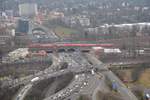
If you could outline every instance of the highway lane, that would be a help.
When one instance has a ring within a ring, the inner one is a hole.
[[[69,69],[65,70],[62,70],[64,71],[60,70],[57,72],[56,72],[52,70],[50,69],[52,68],[47,68],[49,69],[46,69],[43,71],[38,72],[36,75],[32,76],[27,76],[25,81],[23,80],[22,79],[20,84],[19,82],[20,85],[22,83],[27,84],[27,85],[22,88],[21,89],[15,97],[15,99],[13,100],[23,100],[24,98],[32,87],[33,83],[33,82],[30,81],[36,77],[40,78],[36,81],[40,81],[53,77],[61,76],[59,75],[65,74],[71,71],[67,70]],[[52,56],[53,56],[54,63],[52,64],[54,68],[55,65],[53,64],[59,64],[57,57],[56,58],[53,54]]]
[[[98,92],[98,91],[102,91],[104,93],[109,93],[110,91],[110,90],[106,83],[105,82],[105,78],[103,74],[101,78],[99,81],[99,83],[95,89],[92,95],[92,100],[97,100],[97,96],[96,96]]]
[[[51,73],[57,71],[55,69],[57,68],[55,67],[61,63],[57,61],[58,59],[55,55],[51,54],[48,55],[52,57],[52,61],[53,61],[52,65],[44,70],[36,73],[33,75],[31,75],[17,79],[5,81],[3,82],[4,86],[8,86],[15,87],[22,84],[28,84],[32,78],[33,79],[35,77],[37,77],[43,75],[45,73]]]
[[[74,78],[74,79],[67,87],[53,95],[49,97],[44,99],[45,100],[62,100],[67,97],[74,93],[74,92],[79,91],[84,82],[85,80],[86,82],[86,75],[84,74],[79,74],[78,76]]]
[[[68,69],[73,70],[71,71],[75,72],[87,71],[92,68],[91,64],[89,64],[89,63],[83,56],[82,58],[82,54],[79,52],[72,52],[70,53],[59,53],[60,60],[68,63]]]
[[[37,74],[36,75],[36,76],[28,78],[29,79],[21,82],[23,83],[28,82],[26,84],[30,84],[32,79],[36,77],[40,78],[39,79],[38,81],[41,81],[52,77],[56,77],[62,75],[63,75],[69,72],[74,72],[75,70],[69,67],[68,69],[54,71],[54,70],[47,69],[49,70],[42,71]],[[77,76],[79,77],[75,79],[78,79],[78,82],[75,81],[71,83],[73,84],[66,90],[65,88],[63,92],[62,90],[61,93],[68,93],[66,94],[62,94],[64,95],[63,98],[69,94],[74,90],[76,90],[76,88],[79,88],[83,83],[82,84],[82,79],[83,75],[84,77],[86,76],[82,74],[81,76]],[[76,63],[76,65],[78,65],[78,66],[77,68],[75,65],[75,69],[76,68],[80,71],[84,70],[80,68],[82,68],[82,67],[77,64],[79,63],[77,63],[75,62],[70,64],[73,66],[72,64]],[[54,57],[56,61],[56,63],[53,64],[55,64],[59,62],[61,62],[56,60],[60,60],[61,59],[57,58]],[[47,97],[49,98],[53,98],[57,97],[58,95],[56,97],[56,94],[53,96]],[[71,58],[69,57],[71,56],[67,54],[67,56],[69,56],[68,58],[71,59],[73,60],[71,61],[75,61]],[[87,70],[87,68],[83,69],[86,70]],[[20,99],[20,95],[18,95],[19,97]],[[22,91],[24,90],[23,88]],[[65,55],[66,57],[66,53]],[[27,86],[29,85],[25,85]]]
[[[86,58],[82,57],[81,56],[81,55],[77,53],[61,53],[60,55],[59,53],[59,58],[55,58],[56,62],[54,65],[55,67],[55,64],[61,61],[65,61],[70,64],[69,65],[68,69],[61,70],[55,71],[54,72],[50,70],[50,73],[49,70],[39,72],[38,76],[35,77],[39,77],[39,80],[37,81],[41,81],[48,78],[53,77],[59,76],[67,73],[71,71],[72,72],[79,72],[83,70],[86,70],[87,72],[88,67],[84,66],[81,65],[82,61],[87,64],[85,65],[90,66],[87,61],[85,60],[86,61],[81,60]],[[95,84],[90,86],[92,87],[90,88],[91,87],[87,87],[87,91],[82,89],[81,90],[81,86],[83,89],[82,85],[85,83],[80,84],[81,82],[82,81],[75,82],[77,81],[74,81],[68,86],[70,88],[66,88],[59,92],[47,98],[52,98],[50,99],[49,100],[53,99],[51,100],[62,100],[59,98],[65,98],[70,95],[71,95],[73,90],[76,91],[82,91],[82,93],[85,92],[89,93],[89,90],[93,90],[94,92],[94,90],[98,84],[95,83],[98,83],[94,78],[90,80],[92,81],[90,82],[94,82]],[[126,88],[119,79],[115,76],[114,75],[112,72],[108,71],[103,71],[105,72],[101,72],[112,81],[114,81],[114,80],[120,84],[121,84],[118,89],[118,91],[119,91],[121,95],[125,96],[126,99],[129,100],[137,100],[135,99],[134,99],[133,94],[126,89]],[[102,62],[101,62],[96,59],[92,55],[88,55],[90,59],[87,60],[90,60],[98,69],[100,66],[100,70],[104,69],[107,70],[107,67],[101,66],[103,65]],[[80,89],[73,88],[75,84],[79,87],[80,87]],[[71,84],[74,84],[73,87]],[[90,67],[89,68],[89,70],[91,70]],[[28,85],[30,83],[29,81]],[[127,98],[126,96],[124,95],[127,95]],[[91,60],[92,58],[92,62]],[[79,71],[76,71],[77,70]]]
[[[105,71],[101,73],[106,77],[112,82],[114,82],[114,81],[118,84],[117,91],[123,96],[125,100],[138,100],[136,96],[127,88],[126,87],[116,75],[113,75],[115,74],[110,71],[109,71]],[[97,58],[90,54],[89,54],[84,55],[88,58],[87,59],[91,61],[91,62],[97,66],[99,66],[99,69],[105,69],[105,70],[108,68],[105,66],[103,66],[102,62],[100,62]]]
[[[61,61],[65,59],[66,61],[67,59],[68,64],[69,62],[71,66],[72,67],[67,70],[73,71],[75,71],[75,70],[71,68],[74,67],[74,68],[79,67],[80,68],[79,64],[77,63],[73,60],[71,60],[73,59],[69,57],[68,59],[64,56],[64,58],[60,58],[64,55],[62,53],[62,56],[59,58],[55,57],[57,56],[51,55],[53,60],[53,64],[48,68],[43,71],[41,71],[37,73],[34,75],[30,75],[26,77],[14,80],[14,81],[7,83],[10,85],[15,85],[12,87],[14,87],[21,84],[27,84],[29,81],[30,83],[30,81],[32,78],[42,76],[44,74],[51,73],[55,74],[51,76],[54,76],[56,74],[52,72],[55,72],[58,70],[55,70],[57,64],[58,66],[61,62]],[[68,54],[67,54],[68,56],[70,55]],[[70,71],[66,71],[68,72]]]
[[[82,74],[82,75],[78,75],[72,83],[70,85],[59,92],[45,99],[46,100],[60,100],[68,97],[69,96],[74,94],[75,91],[75,93],[80,91],[81,87],[82,88],[84,87],[87,80],[87,73],[86,73],[85,72],[91,71],[89,70],[92,70],[87,67],[90,65],[88,62],[89,61],[84,60],[86,59],[82,57],[80,53],[81,52],[76,52],[78,53],[59,53],[59,61],[62,62],[67,62],[69,66],[68,67],[67,69],[71,71],[72,72],[79,73],[80,71]],[[81,81],[82,77],[85,76],[86,75],[86,79],[83,82]],[[79,77],[79,81],[77,83],[75,80],[78,79]],[[83,72],[81,71],[86,71],[84,72]],[[84,66],[87,65],[88,65],[88,66]],[[85,74],[85,75],[83,74],[84,73],[85,73]],[[78,87],[79,89],[77,89]]]
[[[94,74],[94,76],[90,74],[85,74],[87,75],[87,79],[83,84],[83,86],[81,86],[80,90],[78,90],[80,91],[75,94],[73,94],[69,97],[67,98],[70,98],[72,100],[77,100],[81,94],[89,96],[91,98],[93,93],[99,84],[99,82],[102,80],[97,79],[97,78]]]
[[[18,92],[18,93],[14,98],[13,100],[24,100],[25,96],[27,95],[29,90],[32,88],[33,84],[29,84],[25,86]]]
[[[80,96],[81,95],[85,95],[89,97],[90,98],[92,99],[90,100],[96,100],[96,95],[97,91],[105,89],[104,90],[104,91],[108,91],[107,90],[105,83],[105,80],[104,82],[105,78],[104,79],[103,75],[100,75],[96,73],[94,75],[90,74],[86,74],[87,78],[85,82],[83,83],[83,87],[82,85],[79,91],[80,92],[77,92],[66,98],[64,99],[66,100],[70,99],[71,100],[77,100]]]
[[[102,74],[106,77],[112,82],[115,80],[119,85],[118,90],[121,95],[127,100],[137,100],[136,98],[125,86],[110,70],[109,72],[106,66],[104,66],[104,64],[91,55],[87,54],[86,56],[88,59],[88,60],[92,62],[94,66],[90,67],[87,66],[91,66],[85,58],[81,55],[77,53],[60,53],[58,59],[56,59],[57,60],[59,59],[60,61],[57,62],[64,61],[70,64],[69,65],[68,69],[60,70],[54,71],[56,72],[49,73],[48,71],[42,72],[40,73],[39,80],[37,81],[41,81],[48,78],[53,77],[59,76],[65,74],[69,72],[80,72],[84,70],[86,71],[91,70],[91,68],[95,67],[100,69],[101,70],[106,70],[108,71],[103,71]],[[97,90],[94,89],[99,85],[99,81],[95,81],[97,80],[93,78],[91,79],[90,79],[89,83],[93,83],[93,84],[85,89],[83,89],[85,81],[86,83],[88,79],[88,78],[83,78],[83,76],[86,77],[84,76],[88,74],[82,74],[82,76],[79,75],[79,76],[75,78],[75,80],[70,83],[69,86],[58,92],[57,93],[46,98],[43,100],[61,100],[75,93],[80,91],[82,93],[92,94],[94,92],[94,94],[95,94]],[[82,66],[82,60],[85,64],[86,62],[86,66]],[[93,95],[92,96],[92,98],[96,98]],[[74,96],[77,97],[78,95]]]
[[[14,100],[23,100],[23,99],[29,91],[31,88],[34,82],[33,83],[30,79],[30,82],[19,91],[21,92],[19,92]],[[38,82],[52,77],[56,77],[67,73],[71,71],[66,70],[62,71],[60,69],[60,71],[52,73],[53,74],[45,74],[41,76],[38,76],[39,79],[35,82]],[[33,79],[34,79],[34,78],[33,77]]]

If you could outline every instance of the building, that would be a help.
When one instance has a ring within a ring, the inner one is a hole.
[[[37,4],[33,3],[23,3],[25,4],[20,4],[19,7],[19,15],[23,17],[29,17],[36,16],[38,13],[38,8]]]
[[[17,36],[22,36],[27,35],[27,34],[29,30],[29,21],[27,20],[19,19],[17,24],[16,35]]]
[[[87,28],[86,31],[88,31],[90,33],[98,33],[98,27],[94,27],[96,28]]]
[[[1,53],[9,51],[13,45],[13,38],[12,33],[12,29],[10,29],[6,26],[2,25],[0,25],[0,49],[1,47],[0,51],[3,52]]]
[[[82,26],[89,26],[90,24],[90,19],[86,17],[81,17],[80,19],[79,17],[79,21],[81,25]]]
[[[64,17],[64,13],[62,12],[51,11],[50,13],[49,11],[49,19],[54,19],[63,18]]]

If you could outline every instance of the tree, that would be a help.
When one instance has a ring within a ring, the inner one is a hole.
[[[114,39],[120,37],[116,34],[117,32],[116,28],[113,24],[112,26],[108,27],[109,35],[112,36],[110,37]]]
[[[78,99],[76,100],[90,100],[90,98],[86,95],[82,95],[84,94],[80,95]]]
[[[0,63],[2,63],[2,51],[0,49]]]
[[[142,67],[138,67],[134,69],[132,73],[132,79],[133,81],[137,81],[139,78],[141,74],[144,70],[144,68]]]
[[[96,95],[96,99],[99,100],[123,100],[123,98],[118,95],[120,94],[108,93],[104,93],[100,91],[98,91]]]
[[[84,32],[85,39],[86,38],[88,38],[88,32]]]
[[[132,26],[132,31],[130,35],[132,37],[136,37],[136,35],[139,29],[137,29],[139,28],[135,25]]]

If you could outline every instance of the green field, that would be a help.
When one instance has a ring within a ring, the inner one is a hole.
[[[74,34],[78,34],[79,32],[77,30],[65,27],[61,26],[57,26],[56,28],[55,26],[55,32],[58,36],[63,37],[69,37]]]
[[[77,34],[79,32],[75,30],[70,28],[59,26],[58,25],[55,29],[55,32],[58,34],[62,34],[66,35]]]

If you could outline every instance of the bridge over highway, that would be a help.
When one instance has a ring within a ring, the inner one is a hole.
[[[141,68],[150,68],[150,66],[147,65],[150,64],[149,58],[148,60],[134,61],[125,62],[111,63],[106,63],[108,69],[113,70],[113,69],[118,70],[128,69]],[[145,65],[146,63],[146,67]]]
[[[104,76],[108,78],[111,82],[115,82],[114,81],[118,84],[117,91],[119,91],[119,92],[122,96],[122,98],[123,96],[125,100],[138,100],[136,96],[128,89],[116,75],[110,71],[103,71],[105,72],[101,72]],[[99,66],[100,69],[104,69],[102,68],[107,69],[107,67],[102,64],[102,62],[97,59],[97,58],[90,54],[86,54],[85,56],[86,56],[88,60],[92,62],[94,65]]]

